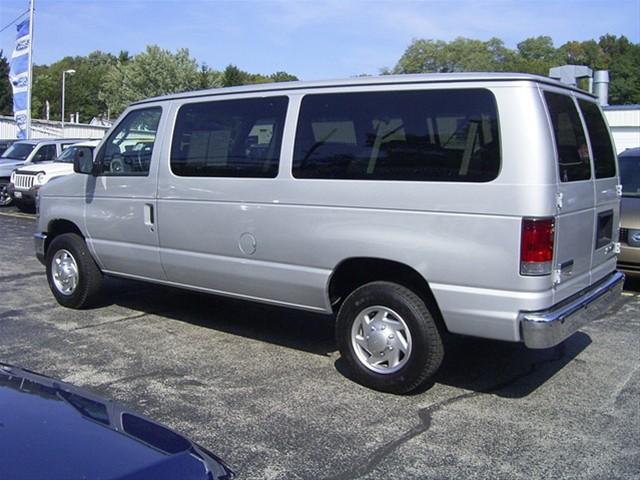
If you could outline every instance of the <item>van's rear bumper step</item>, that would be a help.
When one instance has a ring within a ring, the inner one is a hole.
[[[562,342],[586,324],[602,315],[619,297],[622,291],[625,275],[616,271],[597,283],[547,310],[531,312],[520,312],[519,319],[523,341],[528,348],[539,349],[552,347]]]

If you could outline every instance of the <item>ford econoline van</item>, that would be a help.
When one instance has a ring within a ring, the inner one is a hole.
[[[608,128],[594,96],[544,77],[516,74],[439,74],[356,78],[341,81],[261,85],[192,92],[136,102],[127,109],[96,150],[94,162],[77,160],[76,173],[41,188],[35,251],[46,267],[48,282],[58,303],[73,308],[87,307],[96,297],[104,274],[335,315],[337,345],[357,381],[372,388],[397,393],[410,392],[433,377],[444,356],[442,337],[447,333],[523,343],[530,348],[554,347],[608,308],[621,291],[624,276],[616,271],[620,187],[615,154]]]

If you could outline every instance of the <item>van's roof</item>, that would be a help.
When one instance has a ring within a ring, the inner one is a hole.
[[[311,81],[299,81],[272,83],[256,84],[234,87],[228,87],[193,91],[145,99],[131,104],[134,105],[165,100],[246,93],[253,93],[336,87],[349,86],[383,85],[392,84],[449,83],[487,81],[529,81],[548,84],[595,97],[587,92],[545,76],[519,73],[488,73],[484,72],[474,73],[468,72],[466,73],[441,73],[390,75],[357,77],[337,80]]]

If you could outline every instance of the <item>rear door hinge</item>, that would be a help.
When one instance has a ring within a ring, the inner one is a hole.
[[[619,184],[620,185],[616,185],[616,193],[617,197],[621,197],[623,192],[623,186]]]
[[[556,207],[559,211],[560,210],[563,208],[563,193],[561,192],[557,192],[556,195],[555,199],[556,201]]]

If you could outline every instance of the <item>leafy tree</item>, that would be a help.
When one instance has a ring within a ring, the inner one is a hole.
[[[3,55],[3,50],[0,50],[0,115],[12,115],[13,111],[13,104],[12,87],[8,77],[9,73],[9,64],[7,60]]]
[[[191,57],[187,49],[180,49],[174,54],[155,45],[147,46],[146,51],[135,56],[125,62],[118,61],[108,72],[105,77],[103,87],[99,94],[99,99],[105,103],[113,113],[120,113],[129,103],[146,98],[197,89],[201,81],[196,60]]]
[[[270,81],[275,82],[282,82],[295,81],[300,80],[296,76],[283,71],[279,71],[279,72],[274,73],[269,76]]]
[[[199,74],[199,83],[198,88],[203,89],[213,88],[222,86],[222,73],[218,71],[210,69],[204,62],[200,67]]]
[[[270,75],[254,74],[241,70],[234,65],[228,65],[222,73],[220,78],[222,86],[226,87],[233,86],[262,83],[294,81],[299,79],[295,76],[283,71],[276,72]]]
[[[387,68],[381,70],[381,74],[400,73],[451,72],[474,71],[509,71],[547,75],[551,67],[567,64],[584,65],[594,70],[610,69],[610,102],[615,104],[626,103],[640,103],[640,45],[631,43],[625,36],[605,35],[597,42],[593,40],[568,42],[556,49],[550,36],[541,36],[528,38],[517,44],[517,48],[513,50],[505,47],[501,40],[493,38],[485,42],[477,40],[458,38],[450,42],[428,39],[414,39],[392,70]]]
[[[66,76],[65,95],[65,112],[69,114],[79,112],[81,121],[88,121],[95,116],[104,115],[107,111],[107,104],[99,99],[99,93],[102,86],[102,79],[116,63],[116,57],[107,53],[96,51],[85,57],[67,57],[48,66],[34,65],[33,75],[32,112],[34,118],[40,117],[45,118],[46,112],[46,102],[49,101],[50,107],[50,119],[60,120],[61,108],[62,73],[66,70],[73,69],[75,74]]]
[[[610,59],[608,67],[610,72],[610,86],[609,91],[610,103],[614,104],[635,103],[640,103],[640,44],[632,44],[625,36],[617,37],[613,35],[606,35],[599,38],[598,44],[606,56]]]
[[[240,69],[234,65],[229,64],[225,69],[222,74],[221,79],[221,83],[223,87],[239,86],[247,83],[248,78],[248,74]]]
[[[436,72],[441,73],[471,71],[498,71],[509,54],[502,41],[494,37],[487,42],[459,37],[451,42],[429,39],[425,40],[415,39],[402,56],[393,71],[395,73],[415,73]]]

